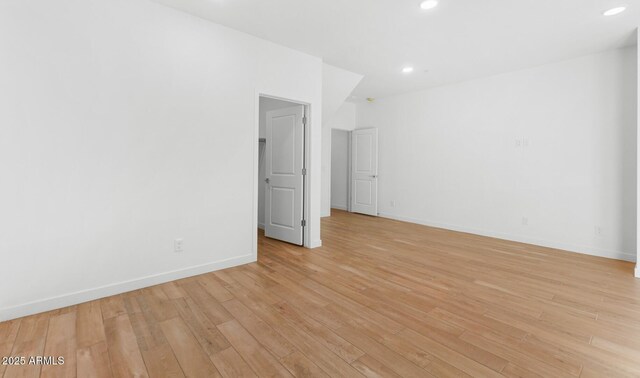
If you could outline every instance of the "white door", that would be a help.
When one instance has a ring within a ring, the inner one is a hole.
[[[351,143],[352,141],[351,150],[352,160],[351,165],[352,169],[351,176],[351,211],[374,216],[378,216],[377,193],[378,171],[378,130],[373,128],[371,129],[358,129],[352,132]]]
[[[267,112],[266,143],[266,161],[265,226],[265,236],[299,245],[303,245],[303,202],[304,134],[304,105],[291,107]]]

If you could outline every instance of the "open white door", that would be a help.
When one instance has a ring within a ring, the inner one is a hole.
[[[352,132],[351,143],[352,166],[351,179],[351,211],[374,216],[378,215],[377,193],[378,161],[378,130],[374,128],[369,129],[358,129]]]
[[[267,112],[266,139],[266,167],[265,172],[266,182],[265,205],[265,236],[299,245],[303,245],[303,190],[304,146],[304,105],[291,107]]]

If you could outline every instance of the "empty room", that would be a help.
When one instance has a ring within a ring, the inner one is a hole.
[[[44,377],[640,377],[639,171],[638,143],[640,0],[597,0],[1,0],[0,15],[0,378]]]

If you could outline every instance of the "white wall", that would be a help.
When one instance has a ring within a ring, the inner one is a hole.
[[[257,213],[257,127],[257,92],[311,103],[311,178],[311,242],[320,244],[320,201],[322,70],[321,60],[191,16],[146,0],[23,0],[0,2],[0,162],[0,257],[0,320],[62,306],[147,285],[254,260]],[[184,254],[172,252],[175,238],[184,238]]]
[[[354,104],[345,102],[349,96],[363,78],[363,75],[358,74],[336,67],[324,63],[323,66],[323,121],[325,126],[333,121],[334,117],[340,117],[337,113],[344,112],[345,104]],[[356,110],[351,106],[353,112]]]
[[[331,129],[335,129],[346,130],[351,131],[356,129],[356,104],[351,102],[345,102],[328,121],[325,122],[325,127]]]
[[[511,73],[418,92],[381,99],[372,104],[358,105],[358,127],[378,127],[380,131],[380,153],[379,205],[382,216],[586,253],[631,260],[636,259],[636,86],[636,49],[632,47]]]
[[[266,145],[262,142],[259,147],[259,167],[258,190],[258,227],[264,229],[265,215],[265,180],[266,176],[265,171],[266,170],[265,149]],[[259,132],[260,138],[266,138],[266,112],[274,110],[281,109],[297,105],[297,104],[270,98],[260,97],[259,114]]]
[[[349,157],[348,152],[349,131],[336,129],[332,129],[331,132],[332,137],[331,150],[331,207],[336,209],[347,210],[348,201],[348,161]]]

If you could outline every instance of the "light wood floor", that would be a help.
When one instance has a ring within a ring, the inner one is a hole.
[[[500,377],[629,377],[640,377],[640,282],[632,277],[633,264],[454,232],[334,211],[334,216],[323,221],[323,247],[312,251],[259,237],[259,262],[0,324],[0,356],[63,355],[67,362],[61,366],[0,366],[0,376],[117,377],[148,376],[238,377],[243,376],[303,376]]]

